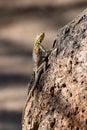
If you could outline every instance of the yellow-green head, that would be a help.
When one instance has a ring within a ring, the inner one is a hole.
[[[37,35],[35,40],[35,44],[40,45],[42,42],[45,36],[45,33],[41,33]]]

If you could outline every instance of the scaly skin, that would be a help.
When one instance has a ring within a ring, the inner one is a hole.
[[[42,63],[43,61],[43,53],[47,52],[46,51],[42,45],[41,44],[44,39],[45,35],[44,33],[39,33],[41,34],[37,35],[37,37],[36,37],[33,49],[33,56],[34,66],[33,70],[35,74],[35,79],[37,79],[37,73],[38,69]]]
[[[35,88],[40,76],[42,69],[44,69],[44,65],[45,67],[44,63],[45,65],[44,60],[46,54],[46,50],[44,48],[41,44],[45,36],[45,34],[43,33],[39,33],[41,34],[37,35],[37,37],[36,37],[33,49],[33,57],[34,65],[34,69],[33,69],[35,77],[34,76],[34,80],[35,78],[34,83],[29,93],[28,94],[24,109],[22,115],[22,130],[26,130],[24,122],[25,122],[24,116],[25,112],[28,102],[29,101],[32,94]]]

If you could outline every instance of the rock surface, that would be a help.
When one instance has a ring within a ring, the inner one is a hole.
[[[37,90],[35,90],[34,94],[38,89],[38,95],[36,96],[32,96],[26,107],[25,111],[24,120],[24,125],[23,130],[87,130],[87,8],[83,13],[70,23],[60,30],[59,31],[57,37],[53,46],[53,50],[50,56],[49,57],[49,67],[46,72],[42,74],[39,81]]]

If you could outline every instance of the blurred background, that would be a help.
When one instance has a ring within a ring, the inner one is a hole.
[[[45,32],[46,36],[43,45],[47,48],[51,48],[53,42],[56,37],[58,29],[65,25],[66,24],[74,18],[82,11],[87,7],[87,0],[43,0],[45,1],[39,0],[0,0],[0,130],[21,130],[21,114],[27,94],[27,89],[28,89],[27,85],[30,80],[32,72],[33,65],[32,60],[32,49],[34,41],[36,34],[40,33],[41,32]]]

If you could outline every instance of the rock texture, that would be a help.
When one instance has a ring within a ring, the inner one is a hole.
[[[38,85],[37,90],[35,90],[34,94],[31,98],[27,105],[26,110],[25,108],[24,121],[23,130],[87,130],[87,8],[85,11],[74,20],[70,23],[58,31],[58,33],[57,37],[53,46],[53,50],[49,57],[49,67],[46,72],[41,75]],[[36,95],[35,97],[35,93],[39,93]]]

